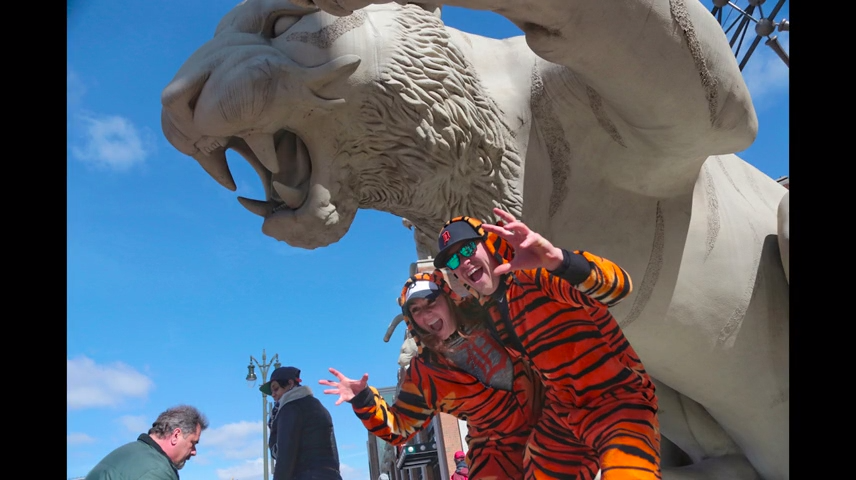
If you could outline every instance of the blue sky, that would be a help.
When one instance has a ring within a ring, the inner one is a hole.
[[[317,382],[331,365],[354,378],[368,371],[371,385],[394,386],[402,328],[388,344],[381,341],[388,324],[398,311],[395,301],[415,254],[410,233],[396,216],[360,210],[349,233],[339,243],[313,251],[295,249],[262,234],[260,219],[240,206],[235,196],[264,197],[257,175],[241,160],[229,158],[239,191],[233,194],[218,185],[192,160],[169,146],[160,130],[160,93],[190,54],[212,36],[219,19],[235,5],[235,0],[126,0],[121,3],[91,0],[67,5],[67,477],[82,476],[109,451],[143,433],[161,410],[181,402],[197,406],[210,418],[211,426],[202,436],[198,455],[181,471],[182,480],[259,480],[262,476],[261,394],[244,380],[250,355],[278,354],[282,364],[301,367],[303,380],[331,410],[336,430],[344,480],[368,480],[366,432],[347,405],[334,406],[334,397],[323,395]],[[760,130],[755,144],[739,155],[773,178],[789,174],[789,71],[762,41],[744,71],[759,116]],[[500,39],[520,33],[513,25],[493,14],[445,8],[445,23],[462,30]],[[788,52],[788,32],[777,35]],[[787,4],[776,19],[788,18]]]

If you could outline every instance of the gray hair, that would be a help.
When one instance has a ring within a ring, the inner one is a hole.
[[[209,426],[207,418],[196,408],[188,405],[179,405],[168,409],[160,414],[152,425],[148,432],[149,435],[155,435],[159,438],[165,438],[176,428],[180,429],[185,437],[196,431],[196,427],[200,426],[203,431]]]

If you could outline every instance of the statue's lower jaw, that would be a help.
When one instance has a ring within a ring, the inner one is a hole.
[[[331,202],[329,191],[323,186],[316,184],[311,186],[306,202],[297,210],[284,209],[273,213],[265,218],[262,228],[264,234],[297,248],[312,249],[327,246],[340,240],[347,233],[356,212],[343,211]]]

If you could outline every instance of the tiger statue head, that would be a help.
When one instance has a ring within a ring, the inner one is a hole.
[[[465,35],[444,26],[436,12],[419,5],[386,4],[368,7],[341,18],[287,0],[245,0],[221,19],[213,38],[190,56],[162,93],[162,130],[174,148],[195,159],[207,173],[228,190],[238,189],[225,157],[229,149],[241,155],[257,173],[264,188],[264,198],[237,197],[246,210],[263,217],[262,232],[295,247],[312,249],[328,245],[345,236],[359,208],[386,211],[411,221],[417,245],[432,245],[433,234],[451,212],[488,216],[495,205],[520,215],[522,196],[516,186],[522,162],[502,113],[480,82],[461,48],[467,41]]]

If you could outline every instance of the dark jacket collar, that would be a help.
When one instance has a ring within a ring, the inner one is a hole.
[[[145,434],[140,434],[137,440],[147,444],[163,455],[167,460],[172,469],[175,471],[177,477],[179,477],[178,471],[171,460],[163,450],[159,444],[152,439],[150,435],[143,433]]]
[[[508,286],[511,280],[517,281],[516,276],[511,272],[509,272],[500,277],[497,287],[493,294],[487,296],[487,298],[499,302],[506,300],[506,293],[508,289]]]

